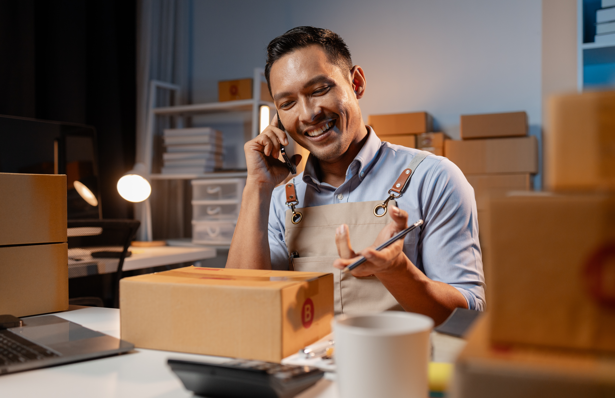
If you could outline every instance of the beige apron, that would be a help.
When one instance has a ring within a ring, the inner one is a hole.
[[[335,241],[335,230],[342,224],[348,225],[352,248],[358,252],[373,244],[381,230],[392,220],[388,212],[383,216],[379,217],[374,214],[376,206],[384,203],[380,201],[344,203],[295,209],[302,214],[301,221],[296,224],[292,222],[293,213],[290,209],[286,211],[285,228],[285,239],[289,254],[289,268],[297,271],[331,273],[334,275],[334,306],[336,314],[374,313],[390,310],[404,310],[393,296],[375,276],[358,278],[333,267],[333,262],[339,257]],[[392,189],[398,195],[390,195],[386,202],[401,196],[417,166],[429,153],[419,152],[395,183]]]

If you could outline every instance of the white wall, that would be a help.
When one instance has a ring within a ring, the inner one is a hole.
[[[435,128],[445,131],[453,138],[459,138],[459,116],[465,114],[526,110],[529,116],[530,134],[540,137],[540,126],[542,122],[541,58],[542,0],[317,0],[303,1],[265,0],[261,1],[239,0],[194,0],[193,102],[215,101],[217,97],[217,80],[250,77],[253,67],[264,67],[266,45],[273,38],[294,26],[309,25],[329,28],[342,36],[351,50],[354,63],[364,67],[368,82],[366,95],[361,102],[364,119],[371,114],[427,110],[434,118]],[[534,183],[540,188],[540,177]]]
[[[454,138],[458,138],[459,115],[463,114],[527,110],[531,124],[541,122],[541,79],[541,2],[536,0],[497,1],[491,0],[404,0],[371,1],[339,0],[332,2],[321,0],[293,3],[291,25],[304,25],[315,24],[329,28],[342,36],[351,50],[354,63],[362,66],[366,72],[368,84],[366,95],[362,101],[363,115],[425,110],[432,114],[437,125]]]

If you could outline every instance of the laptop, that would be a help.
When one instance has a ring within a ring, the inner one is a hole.
[[[23,319],[21,326],[6,327],[12,324],[4,324],[4,328],[0,327],[0,375],[92,359],[125,353],[134,349],[134,345],[127,342],[87,328],[53,315],[45,315]]]

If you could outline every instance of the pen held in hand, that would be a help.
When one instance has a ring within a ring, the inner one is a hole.
[[[376,248],[377,251],[380,251],[389,246],[396,241],[404,237],[411,231],[423,224],[423,220],[421,219],[416,222],[407,228],[395,235],[385,242]],[[361,258],[342,270],[343,273],[347,273],[351,271],[366,261],[365,257],[361,256]]]

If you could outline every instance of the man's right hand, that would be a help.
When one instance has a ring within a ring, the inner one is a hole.
[[[247,167],[247,182],[254,182],[260,185],[270,185],[271,189],[284,181],[290,172],[286,164],[278,159],[280,152],[280,144],[285,146],[289,144],[289,140],[285,132],[278,127],[278,116],[275,114],[269,126],[255,138],[249,141],[244,145]],[[290,160],[297,166],[301,160],[301,155],[295,154]]]

